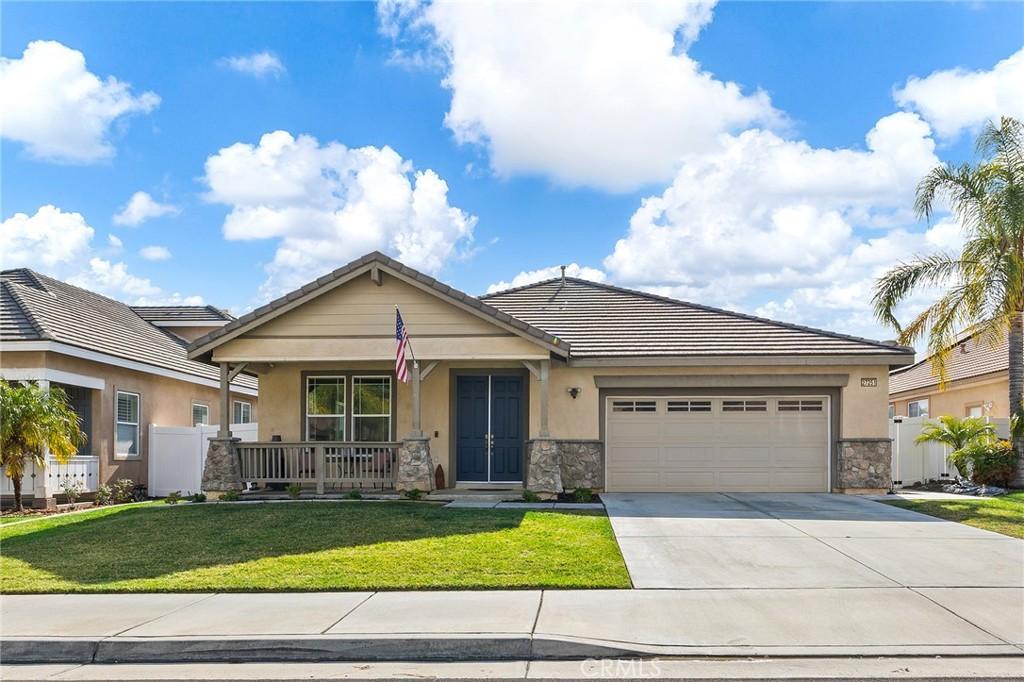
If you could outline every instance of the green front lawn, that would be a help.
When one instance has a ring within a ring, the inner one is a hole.
[[[447,509],[423,503],[399,502],[365,503],[184,504],[178,508],[118,507],[0,527],[0,593],[78,592],[345,590],[551,588],[629,588],[630,581],[606,515],[516,510]]]
[[[1000,497],[981,499],[919,500],[892,500],[885,503],[903,508],[1018,538],[1024,538],[1024,492],[1015,492]]]

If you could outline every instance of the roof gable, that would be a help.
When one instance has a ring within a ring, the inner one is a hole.
[[[1009,365],[1009,353],[1008,338],[1004,335],[1001,341],[994,345],[980,341],[976,335],[971,335],[956,344],[950,351],[946,366],[948,381],[961,381],[998,372],[1007,372]],[[932,370],[932,355],[910,366],[898,369],[890,373],[889,386],[889,394],[894,394],[939,385],[939,378]]]
[[[912,357],[912,349],[871,340],[756,317],[610,285],[573,278],[557,278],[481,297],[487,303],[569,342],[575,358],[705,356],[880,355],[890,357],[893,364],[900,364]]]
[[[372,252],[272,302],[261,307],[194,341],[189,347],[189,357],[207,359],[215,348],[241,336],[280,333],[288,326],[298,321],[304,325],[309,323],[290,313],[304,307],[315,314],[317,306],[328,305],[325,301],[331,292],[360,277],[381,281],[380,276],[386,274],[434,299],[442,301],[457,309],[463,318],[470,318],[530,341],[552,352],[567,356],[569,351],[568,345],[558,338],[482,302],[478,299],[442,283],[378,252]],[[358,323],[361,330],[370,324],[370,335],[393,334],[393,316],[389,309],[386,331],[381,327],[383,318],[366,319]],[[418,332],[411,328],[410,333],[414,335]]]

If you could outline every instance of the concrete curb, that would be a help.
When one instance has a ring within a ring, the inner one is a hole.
[[[773,657],[924,656],[1024,656],[1024,649],[1010,645],[835,646],[670,646],[582,639],[552,635],[506,634],[480,635],[309,635],[253,637],[177,637],[143,638],[121,637],[97,638],[31,637],[3,638],[4,664],[74,663],[79,664],[150,663],[219,663],[363,661],[367,662],[440,661],[573,660],[645,656],[722,657]]]

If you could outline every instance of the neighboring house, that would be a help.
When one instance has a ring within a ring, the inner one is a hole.
[[[188,360],[186,349],[189,339],[226,325],[233,317],[209,306],[133,307],[24,268],[0,272],[0,377],[10,381],[31,380],[65,389],[88,437],[79,456],[98,458],[97,480],[88,482],[90,488],[125,477],[144,484],[147,479],[149,425],[190,426],[200,423],[215,423],[220,417],[218,372],[207,364]],[[256,421],[257,379],[250,375],[238,375],[230,389],[232,421]],[[25,482],[25,494],[48,496],[41,480]]]
[[[971,335],[961,340],[950,351],[947,362],[947,383],[940,391],[938,378],[932,370],[932,355],[914,364],[891,372],[889,382],[890,416],[933,417],[948,415],[959,417],[969,416],[1009,418],[1008,343],[1006,338],[994,346]]]
[[[258,444],[212,441],[203,488],[213,492],[239,487],[239,479],[261,482],[296,480],[319,487],[360,485],[382,475],[399,488],[433,488],[434,466],[441,465],[447,486],[522,486],[549,495],[580,487],[618,491],[815,491],[884,489],[890,485],[890,444],[886,418],[888,372],[913,361],[913,349],[748,316],[626,289],[571,278],[555,279],[475,299],[379,253],[371,253],[192,342],[189,357],[220,364],[222,377],[240,367],[259,375],[262,397]],[[407,384],[395,381],[395,306],[400,307],[418,365]],[[240,475],[230,455],[240,451]],[[397,471],[387,471],[390,452]]]

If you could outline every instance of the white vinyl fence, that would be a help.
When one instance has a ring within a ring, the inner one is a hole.
[[[150,426],[149,442],[148,495],[156,497],[162,497],[179,490],[184,495],[189,495],[200,491],[203,471],[208,447],[208,440],[216,435],[219,428],[215,425],[192,427]],[[257,423],[231,425],[232,435],[244,442],[256,441],[257,437]]]
[[[947,463],[946,459],[950,452],[948,447],[937,443],[926,443],[918,444],[914,442],[926,423],[935,421],[935,419],[924,417],[897,417],[889,421],[889,436],[893,440],[892,455],[892,463],[893,479],[901,482],[904,487],[920,482],[955,478],[958,474],[957,470]],[[999,436],[1005,439],[1009,434],[1009,418],[986,418],[986,420],[994,425]]]
[[[62,480],[80,481],[83,492],[95,492],[98,484],[99,472],[99,458],[94,456],[77,456],[62,464],[52,457],[48,455],[46,468],[37,468],[34,463],[28,463],[22,481],[22,492],[25,497],[47,498],[61,494]],[[0,475],[0,495],[6,496],[14,494],[13,483],[7,476]]]

